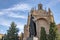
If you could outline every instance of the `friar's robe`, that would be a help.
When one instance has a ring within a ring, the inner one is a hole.
[[[30,29],[29,27],[30,34],[30,38],[32,36],[36,36],[36,25],[34,21],[33,22],[34,16],[33,18],[31,14],[30,23]]]

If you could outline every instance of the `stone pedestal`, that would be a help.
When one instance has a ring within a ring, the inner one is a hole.
[[[27,40],[27,38],[23,38],[23,40]]]
[[[29,37],[29,38],[26,39],[28,40],[33,40],[33,37]]]
[[[31,37],[27,38],[27,40],[38,40],[38,38],[36,37]]]
[[[33,40],[38,40],[38,38],[37,37],[33,37]]]

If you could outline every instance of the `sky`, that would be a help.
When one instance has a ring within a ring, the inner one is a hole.
[[[17,23],[17,28],[19,28],[19,35],[22,31],[23,33],[24,25],[27,24],[28,13],[29,13],[32,7],[37,8],[39,3],[43,4],[43,8],[47,10],[49,9],[47,8],[50,8],[54,16],[54,17],[56,24],[59,24],[60,22],[60,0],[0,0],[0,32],[1,34],[5,34],[9,28],[12,21],[13,22],[14,21],[16,25]]]

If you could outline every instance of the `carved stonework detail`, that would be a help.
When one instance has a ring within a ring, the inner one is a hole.
[[[48,13],[46,10],[43,10],[42,5],[43,4],[38,4],[38,10],[35,9],[31,10],[30,15],[29,14],[28,19],[27,26],[25,26],[24,31],[25,35],[23,36],[27,38],[27,37],[31,37],[35,36],[39,38],[37,39],[40,40],[40,33],[41,27],[44,27],[46,31],[47,34],[49,34],[49,32],[50,22],[54,22],[54,18],[52,14],[50,13],[52,13],[50,9],[48,9]],[[27,30],[27,31],[26,32],[26,30]]]

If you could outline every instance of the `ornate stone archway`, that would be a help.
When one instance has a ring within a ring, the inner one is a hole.
[[[47,20],[44,18],[40,18],[36,20],[36,26],[37,36],[40,40],[40,33],[41,27],[44,27],[46,31],[47,35],[49,32],[49,24],[48,20]]]

